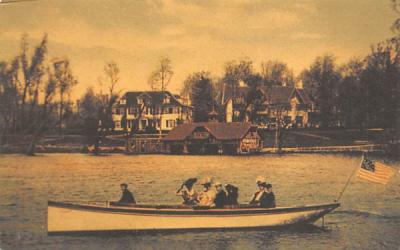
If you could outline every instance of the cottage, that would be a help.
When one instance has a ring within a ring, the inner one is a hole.
[[[114,126],[116,131],[130,131],[134,129],[140,132],[146,132],[150,133],[160,131],[170,131],[179,124],[190,122],[191,118],[191,107],[183,104],[173,95],[167,91],[150,91],[146,92],[138,91],[136,92],[126,92],[116,105],[113,106],[112,115]]]
[[[313,112],[313,103],[304,89],[289,87],[275,86],[271,88],[263,88],[262,91],[264,92],[265,100],[263,104],[263,111],[258,112],[260,126],[274,126],[281,119],[286,126],[303,127],[310,126],[309,114]]]
[[[257,89],[257,93],[252,95],[257,96],[260,100],[258,109],[256,113],[256,118],[252,120],[260,128],[268,128],[275,127],[280,120],[287,126],[305,127],[310,125],[309,115],[313,112],[313,103],[304,89],[284,86],[274,86],[272,87],[262,87]],[[226,121],[228,122],[245,120],[245,122],[249,120],[247,109],[252,108],[246,104],[245,99],[248,98],[250,87],[241,87],[236,90],[235,95],[228,95],[225,101],[225,107]]]
[[[199,123],[183,124],[176,127],[167,134],[163,139],[164,148],[166,149],[168,153],[175,153],[179,154],[183,153],[196,154],[241,154],[257,152],[262,148],[262,142],[258,133],[257,128],[249,123],[235,122],[229,123],[207,122],[201,122]]]

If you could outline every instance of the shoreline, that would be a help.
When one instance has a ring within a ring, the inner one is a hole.
[[[374,153],[384,153],[385,144],[366,144],[364,145],[336,146],[321,146],[299,147],[284,147],[278,152],[275,147],[268,147],[262,148],[259,152],[249,155],[289,154],[301,153],[302,154],[314,153],[315,154],[338,153],[361,153],[365,152]],[[70,153],[93,154],[92,152],[88,150],[86,146],[37,146],[35,153]],[[125,147],[100,147],[100,153],[111,154],[141,155],[146,155],[146,153],[140,153],[134,154],[130,153],[126,153]],[[25,154],[24,150],[19,147],[11,147],[7,148],[0,148],[0,154]],[[168,154],[160,152],[155,153],[147,153],[148,154],[152,154],[175,155],[173,154]],[[179,154],[183,156],[190,154]],[[248,155],[247,153],[242,155]]]

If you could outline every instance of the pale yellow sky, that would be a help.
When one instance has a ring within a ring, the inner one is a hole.
[[[147,79],[160,57],[170,56],[175,73],[170,86],[171,91],[178,92],[184,80],[189,73],[202,70],[210,71],[217,76],[222,73],[225,62],[232,60],[252,59],[257,70],[263,60],[278,59],[284,61],[297,73],[309,65],[316,56],[331,53],[337,56],[338,62],[343,62],[351,57],[365,55],[372,45],[393,35],[389,28],[396,16],[392,10],[389,0],[279,0],[229,0],[223,1],[197,0],[140,1],[130,0],[39,0],[13,4],[0,4],[0,60],[9,59],[18,53],[20,36],[25,32],[29,34],[32,41],[36,43],[46,31],[49,35],[49,47],[50,57],[66,57],[70,59],[74,73],[78,79],[79,83],[72,96],[79,97],[88,86],[96,86],[106,61],[113,60],[120,66],[121,72],[120,88],[124,90],[148,90]]]

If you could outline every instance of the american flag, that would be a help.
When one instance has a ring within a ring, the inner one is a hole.
[[[358,171],[357,176],[363,179],[382,184],[386,184],[389,182],[390,178],[394,173],[393,169],[383,164],[378,162],[374,162],[369,159],[365,157],[362,162],[360,169]]]

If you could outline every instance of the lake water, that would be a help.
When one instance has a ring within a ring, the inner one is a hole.
[[[184,179],[191,177],[213,176],[216,180],[237,185],[240,189],[240,202],[248,202],[256,188],[254,179],[260,175],[266,176],[273,185],[279,206],[285,206],[331,202],[336,198],[353,169],[360,164],[361,156],[325,155],[300,155],[274,156],[270,155],[246,157],[214,156],[187,156],[145,155],[137,156],[115,155],[97,157],[80,154],[47,154],[34,157],[28,157],[17,155],[0,155],[0,249],[251,249],[400,249],[400,162],[389,163],[397,172],[388,185],[384,186],[354,178],[342,199],[342,207],[325,218],[325,227],[321,228],[321,222],[317,221],[314,226],[302,229],[280,230],[262,230],[223,232],[160,233],[99,236],[47,236],[46,225],[47,199],[94,201],[117,200],[120,195],[119,183],[126,182],[139,203],[157,203],[178,204],[181,200],[173,194]]]

